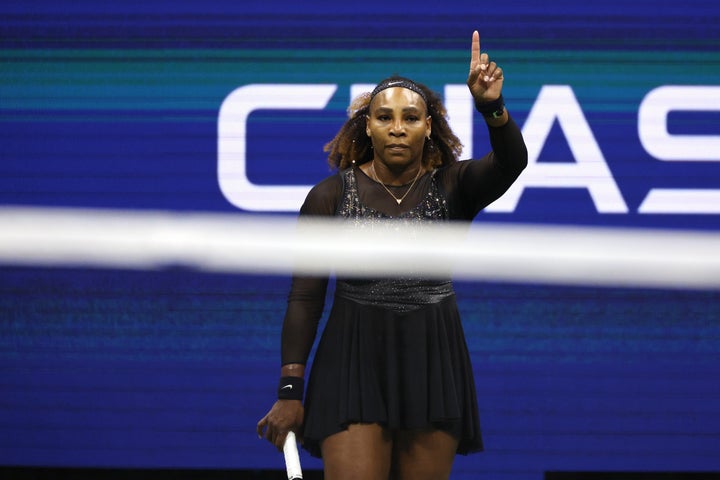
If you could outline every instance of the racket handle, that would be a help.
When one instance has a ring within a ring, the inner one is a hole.
[[[295,434],[291,431],[287,436],[283,448],[288,480],[300,480],[303,478]]]

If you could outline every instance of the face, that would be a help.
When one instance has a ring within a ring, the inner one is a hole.
[[[426,139],[431,134],[431,117],[427,115],[427,111],[425,103],[421,96],[412,90],[400,87],[392,87],[379,92],[374,98],[370,106],[370,110],[367,120],[366,132],[371,138],[374,151],[374,159],[383,163],[390,168],[407,167],[417,164],[422,160],[423,150]]]

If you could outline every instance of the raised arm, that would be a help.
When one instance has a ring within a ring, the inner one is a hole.
[[[472,36],[470,67],[467,83],[474,100],[476,108],[483,116],[489,128],[492,151],[479,160],[464,162],[457,166],[458,176],[458,186],[464,218],[471,219],[481,210],[501,196],[518,177],[527,164],[527,150],[520,130],[505,108],[502,92],[505,77],[502,70],[490,57],[486,52],[481,53],[479,33],[475,31]]]

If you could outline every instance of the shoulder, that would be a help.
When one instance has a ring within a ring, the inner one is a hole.
[[[316,199],[320,197],[332,196],[336,196],[342,193],[343,185],[343,181],[342,176],[346,171],[340,171],[327,177],[312,187],[307,197],[308,198]]]
[[[463,175],[466,170],[474,163],[478,163],[478,160],[459,160],[446,165],[441,167],[437,169],[436,174],[438,179],[443,180],[447,180],[451,178],[457,178]]]
[[[300,210],[301,214],[308,215],[334,215],[343,191],[343,180],[341,176],[344,172],[338,172],[324,179],[311,188]]]

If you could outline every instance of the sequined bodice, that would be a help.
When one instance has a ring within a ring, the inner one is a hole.
[[[414,208],[398,216],[391,216],[365,205],[361,202],[358,190],[358,183],[354,168],[350,168],[341,173],[343,180],[343,197],[337,212],[338,216],[366,225],[385,220],[391,219],[416,226],[423,221],[440,221],[449,219],[447,201],[442,195],[435,179],[435,172],[430,172],[431,178],[429,191]]]
[[[364,304],[371,304],[398,311],[409,311],[424,305],[437,302],[454,293],[450,278],[423,278],[407,275],[394,278],[337,278],[336,295]],[[358,190],[358,183],[354,169],[350,168],[341,173],[343,180],[343,196],[337,212],[338,216],[346,219],[358,228],[387,228],[388,222],[392,222],[393,230],[397,231],[397,224],[411,226],[415,232],[425,221],[445,221],[449,219],[447,202],[439,189],[432,171],[428,190],[419,203],[407,212],[397,216],[390,216],[362,203]],[[432,255],[432,247],[428,244],[428,255]]]

